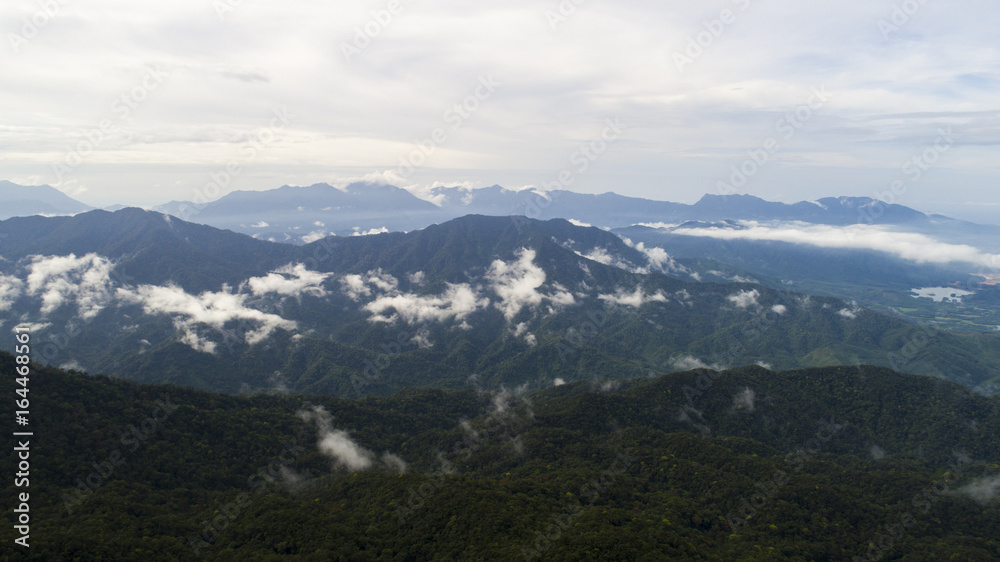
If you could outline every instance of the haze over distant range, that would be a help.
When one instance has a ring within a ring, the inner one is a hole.
[[[745,0],[707,2],[508,2],[501,5],[391,2],[332,4],[301,0],[278,3],[190,0],[154,5],[105,0],[80,3],[59,0],[52,9],[31,1],[0,6],[0,25],[6,39],[0,69],[9,86],[0,90],[0,176],[22,184],[48,184],[99,208],[116,203],[151,206],[171,200],[191,200],[212,181],[222,186],[218,193],[327,182],[339,186],[364,178],[420,190],[439,185],[557,186],[583,193],[608,193],[689,203],[726,189],[788,203],[840,195],[876,197],[889,191],[897,204],[987,223],[1000,205],[995,151],[1000,113],[996,100],[1000,40],[993,29],[1000,7],[986,0],[939,2],[848,1],[835,4]]]

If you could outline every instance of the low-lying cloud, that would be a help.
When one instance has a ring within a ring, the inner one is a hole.
[[[409,323],[432,321],[459,320],[463,321],[474,312],[488,308],[491,303],[502,312],[507,320],[511,321],[525,308],[534,309],[547,302],[551,311],[577,303],[574,295],[558,283],[552,284],[553,292],[540,292],[546,280],[546,273],[534,263],[536,251],[521,247],[513,261],[494,260],[484,274],[481,284],[473,285],[469,283],[447,284],[445,292],[437,295],[427,295],[400,291],[398,280],[380,269],[361,274],[346,275],[340,279],[341,292],[354,301],[374,299],[361,307],[372,314],[371,321],[392,323],[399,320]],[[426,280],[426,273],[419,272],[410,276],[410,282],[421,286]],[[495,302],[485,293],[488,289],[497,295]]]
[[[42,296],[41,315],[50,314],[64,305],[75,301],[80,316],[85,319],[93,318],[109,303],[111,295],[111,274],[114,264],[108,259],[93,252],[79,258],[72,254],[65,256],[31,256],[31,264],[27,265],[28,272],[26,293],[31,296]]]
[[[322,285],[332,274],[308,270],[304,264],[289,264],[271,272],[267,276],[251,278],[246,282],[254,296],[260,296],[271,293],[287,296],[301,297],[303,295],[309,295],[319,297],[327,296],[327,292]]]
[[[677,263],[663,248],[657,247],[647,247],[644,242],[635,243],[630,239],[626,237],[621,237],[625,244],[644,254],[649,264],[649,268],[640,268],[636,273],[647,273],[652,270],[664,273],[692,273],[687,268]]]
[[[670,231],[679,235],[705,237],[726,240],[767,240],[810,245],[827,248],[840,248],[881,251],[915,263],[973,263],[992,268],[1000,265],[1000,254],[990,254],[968,245],[960,245],[943,243],[923,234],[891,231],[882,226],[861,224],[846,226],[821,225],[802,223],[783,223],[772,225],[764,225],[754,221],[740,221],[740,227],[675,228]]]
[[[670,361],[671,366],[676,370],[681,371],[685,371],[699,369],[708,369],[717,371],[721,371],[726,368],[724,366],[714,363],[710,365],[699,359],[690,355],[686,355],[673,358]]]
[[[398,288],[398,280],[393,276],[380,269],[370,271],[363,275],[355,274],[346,275],[340,279],[342,292],[351,299],[358,302],[363,297],[370,297],[373,293],[372,288],[385,293],[395,293]]]
[[[657,302],[664,303],[668,302],[667,297],[659,290],[652,294],[646,294],[642,287],[637,287],[632,293],[628,292],[624,289],[620,288],[615,294],[602,294],[598,295],[598,299],[614,304],[638,308],[645,304],[652,302]]]
[[[538,290],[544,283],[546,279],[546,274],[541,268],[534,264],[535,250],[521,249],[517,254],[517,260],[512,262],[505,262],[501,260],[494,260],[486,274],[486,278],[490,283],[493,290],[498,296],[501,301],[495,305],[502,311],[509,322],[525,307],[537,307],[542,301],[544,297]]]
[[[968,497],[981,504],[985,505],[997,498],[1000,493],[1000,475],[994,475],[975,480],[959,489],[959,493]]]
[[[5,311],[10,309],[23,292],[24,284],[19,278],[12,276],[0,275],[0,311]]]
[[[733,403],[734,407],[742,409],[746,411],[753,412],[755,408],[755,401],[756,395],[754,390],[749,387],[745,387],[742,391],[738,392],[733,398]]]
[[[295,330],[297,323],[277,315],[250,308],[244,303],[250,295],[225,291],[216,292],[204,292],[199,295],[192,295],[175,285],[162,286],[142,285],[134,288],[119,288],[116,294],[120,302],[142,305],[146,315],[164,314],[172,317],[175,327],[183,332],[182,342],[199,351],[211,353],[215,352],[215,343],[199,337],[196,325],[205,325],[221,333],[227,323],[233,321],[245,321],[257,325],[256,329],[247,331],[244,337],[247,344],[253,345],[267,339],[276,329]]]
[[[738,308],[744,309],[753,306],[757,306],[760,293],[755,289],[751,290],[744,290],[732,295],[727,296],[727,300],[733,303]]]
[[[482,298],[467,284],[449,284],[444,294],[427,296],[410,293],[401,293],[379,297],[362,308],[372,314],[371,321],[393,323],[397,317],[407,323],[424,322],[428,321],[463,320],[474,312],[489,305],[489,299]]]
[[[296,412],[297,416],[307,423],[315,423],[318,432],[317,447],[320,452],[333,460],[335,464],[353,472],[367,469],[373,466],[375,457],[373,453],[354,442],[346,431],[333,428],[332,423],[332,416],[321,406],[317,406],[309,410],[300,410]]]

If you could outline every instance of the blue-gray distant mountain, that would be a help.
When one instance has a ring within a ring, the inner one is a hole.
[[[60,215],[70,215],[92,210],[93,208],[72,198],[55,188],[48,185],[30,186],[19,185],[6,180],[0,180],[0,220],[20,216],[43,215],[47,216]]]
[[[331,234],[342,236],[384,231],[410,231],[470,214],[493,216],[520,215],[538,219],[563,218],[607,228],[620,228],[642,223],[681,223],[689,221],[745,220],[792,221],[831,225],[846,225],[875,222],[885,225],[901,225],[911,229],[941,229],[942,222],[948,222],[950,228],[971,228],[971,224],[942,217],[933,217],[901,205],[891,205],[869,198],[852,197],[826,198],[813,202],[790,204],[771,202],[749,195],[707,195],[693,205],[629,197],[611,193],[596,195],[560,190],[542,193],[534,190],[510,190],[497,186],[475,189],[438,187],[428,192],[435,205],[399,187],[355,182],[342,190],[323,183],[302,187],[285,186],[269,191],[236,191],[210,203],[172,202],[154,209],[183,219],[241,232],[261,239],[298,244],[306,243]],[[993,228],[992,235],[1000,237],[1000,228]]]

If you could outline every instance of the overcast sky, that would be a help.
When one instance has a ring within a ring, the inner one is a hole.
[[[0,8],[0,27],[5,35],[0,58],[0,178],[24,184],[48,183],[91,205],[154,204],[192,199],[213,180],[224,186],[209,193],[216,197],[232,190],[378,179],[417,190],[434,184],[512,187],[560,185],[579,192],[606,192],[683,202],[730,190],[788,202],[838,195],[883,196],[918,209],[983,220],[1000,212],[1000,96],[1000,35],[996,31],[1000,7],[995,0],[850,0],[806,3],[800,0],[626,1],[579,0],[488,3],[436,1],[173,0],[7,0]],[[606,139],[584,155],[578,151],[603,135]],[[415,152],[422,140],[430,154]]]

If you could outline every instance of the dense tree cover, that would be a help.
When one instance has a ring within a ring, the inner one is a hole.
[[[12,548],[12,526],[4,525],[2,548],[11,560],[266,560],[289,556],[304,560],[856,560],[996,560],[1000,555],[998,499],[979,503],[960,490],[1000,472],[1000,399],[980,396],[952,383],[873,368],[823,368],[781,372],[752,367],[719,373],[705,370],[623,381],[616,390],[602,382],[577,382],[530,393],[417,390],[353,401],[327,397],[260,395],[243,398],[37,367],[31,379],[31,550]],[[318,405],[332,414],[332,426],[371,453],[372,466],[352,473],[318,451],[318,428],[295,415]],[[0,353],[0,389],[13,395],[13,357]],[[8,478],[1,498],[6,522],[12,521],[16,488]],[[409,464],[404,473],[378,457],[389,451]],[[5,454],[2,471],[14,473],[13,457]]]

